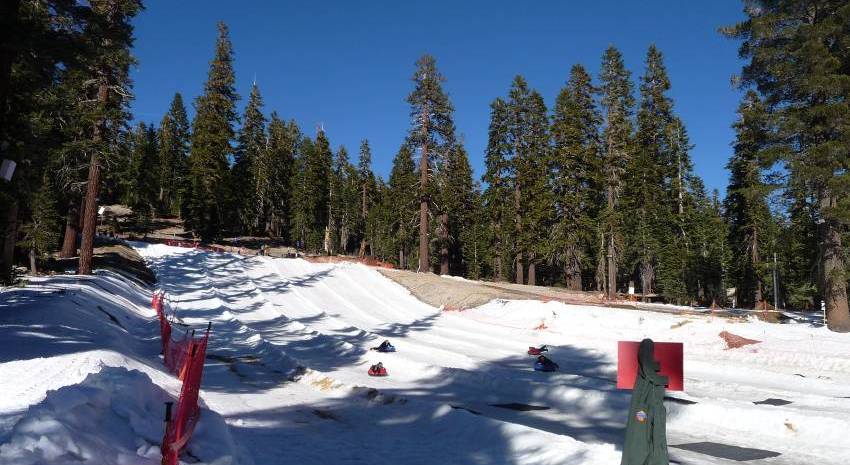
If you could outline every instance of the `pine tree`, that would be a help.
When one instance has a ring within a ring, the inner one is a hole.
[[[341,253],[345,254],[349,252],[352,238],[356,237],[356,229],[358,220],[361,214],[361,197],[359,193],[360,189],[357,171],[350,162],[347,151],[343,145],[339,147],[334,163],[332,180],[333,184],[331,190],[333,196],[331,203],[333,210],[333,217],[336,223],[332,231],[334,238],[334,244],[338,245]]]
[[[233,125],[237,122],[236,105],[238,98],[235,88],[235,76],[233,70],[233,54],[227,26],[223,23],[219,23],[215,55],[211,64],[203,94],[195,100],[196,113],[193,123],[191,149],[189,159],[189,172],[192,184],[185,226],[206,241],[220,236],[225,228],[228,179],[228,157],[234,152],[230,142],[234,137]]]
[[[88,178],[78,274],[92,274],[92,260],[97,218],[97,200],[100,183],[101,159],[107,157],[117,138],[116,132],[128,118],[126,111],[130,83],[129,67],[135,61],[129,51],[133,41],[131,20],[142,9],[139,0],[94,0],[90,2],[93,15],[87,25],[87,35],[95,46],[89,70],[91,78],[88,91],[94,104],[89,113],[91,124],[91,147]]]
[[[487,185],[482,197],[482,205],[488,217],[489,228],[488,232],[490,253],[488,261],[491,265],[494,278],[498,281],[504,281],[508,274],[505,266],[508,261],[513,225],[513,203],[510,199],[511,189],[511,183],[509,170],[510,166],[511,147],[509,139],[509,108],[504,100],[497,98],[491,104],[490,122],[488,133],[488,142],[485,158],[486,170],[482,178]]]
[[[767,202],[767,197],[773,187],[764,181],[761,152],[767,147],[769,132],[766,110],[755,91],[748,91],[738,110],[739,118],[734,126],[736,130],[736,141],[734,145],[734,153],[727,165],[730,175],[725,204],[727,222],[729,226],[729,243],[735,258],[733,265],[733,276],[738,298],[738,305],[751,306],[758,304],[763,300],[764,280],[762,264],[766,257],[764,244],[770,241],[769,233],[771,220],[771,215]]]
[[[42,180],[42,172],[48,165],[59,172],[74,171],[86,161],[74,159],[74,163],[53,165],[52,160],[68,141],[64,136],[72,132],[69,127],[80,128],[84,122],[69,115],[69,110],[78,110],[79,102],[90,98],[81,94],[81,85],[74,85],[70,96],[69,76],[86,74],[85,79],[74,80],[76,84],[90,79],[90,58],[95,56],[90,47],[93,42],[85,23],[93,17],[91,2],[70,2],[59,0],[44,0],[36,2],[9,0],[0,3],[0,109],[0,160],[9,159],[18,163],[11,182],[0,182],[0,283],[11,282],[18,223],[26,223],[32,207],[28,204],[34,197],[30,194],[38,190]],[[70,255],[76,254],[77,213],[72,224]],[[62,207],[67,201],[79,206],[79,194],[65,196]],[[87,133],[91,131],[91,124],[86,122]],[[69,190],[63,181],[59,187]]]
[[[552,118],[553,156],[553,189],[557,199],[557,210],[560,221],[556,228],[557,245],[561,248],[566,288],[573,290],[582,290],[582,271],[590,268],[594,247],[597,218],[603,199],[602,185],[603,177],[600,153],[600,137],[601,117],[594,101],[595,89],[592,84],[590,76],[582,66],[576,65],[571,68],[569,80],[558,96]]]
[[[554,199],[549,180],[549,169],[551,165],[551,148],[547,110],[542,97],[538,92],[532,91],[529,96],[528,107],[528,130],[527,145],[519,158],[514,159],[521,164],[517,170],[517,178],[523,186],[521,239],[527,255],[528,270],[527,285],[537,285],[537,266],[544,258],[553,256],[555,251],[549,234],[554,221]]]
[[[371,151],[368,140],[364,139],[361,143],[359,154],[358,169],[358,174],[359,194],[360,212],[356,235],[360,240],[359,250],[358,255],[361,257],[365,256],[369,241],[371,227],[368,222],[370,209],[375,202],[377,197],[377,185],[374,173],[371,168]]]
[[[307,159],[315,149],[312,140],[305,136],[300,140],[293,162],[293,173],[290,196],[291,216],[291,228],[290,233],[292,241],[298,249],[307,248],[307,239],[311,226],[310,219],[313,215],[311,208],[313,204],[308,187]]]
[[[182,200],[187,193],[185,187],[188,182],[187,161],[189,150],[189,124],[181,94],[175,93],[168,111],[160,123],[158,138],[159,174],[159,188],[158,203],[160,212],[169,215],[177,215],[181,213]]]
[[[252,235],[264,231],[268,210],[266,193],[272,180],[268,178],[269,168],[267,152],[266,120],[262,112],[263,104],[258,85],[254,82],[245,111],[242,128],[238,134],[231,179],[232,183],[231,192],[242,232]]]
[[[536,265],[540,257],[550,252],[544,248],[551,242],[543,236],[548,227],[547,223],[553,207],[552,200],[547,184],[547,172],[549,153],[548,119],[542,97],[537,92],[530,89],[522,76],[516,76],[510,88],[504,116],[504,133],[497,136],[495,148],[502,150],[501,156],[494,154],[494,162],[498,163],[499,156],[508,161],[506,166],[513,196],[512,211],[515,219],[512,230],[515,272],[515,281],[524,285],[524,259],[528,259],[530,284],[534,284]],[[491,120],[491,133],[495,128]]]
[[[157,148],[156,127],[139,122],[130,138],[130,150],[129,163],[123,177],[123,202],[129,206],[140,220],[151,219],[155,211],[158,198],[157,188],[160,184],[157,176],[160,172],[157,166],[158,157]]]
[[[414,230],[416,223],[415,209],[418,195],[416,190],[417,180],[414,163],[410,149],[406,144],[400,148],[393,161],[387,193],[384,197],[385,208],[388,212],[393,249],[397,254],[399,268],[409,268],[412,263],[412,252],[414,243]]]
[[[819,2],[780,2],[763,0],[751,2],[746,11],[748,19],[725,30],[727,35],[744,40],[738,52],[742,58],[750,60],[743,68],[742,83],[757,88],[771,117],[771,146],[789,171],[794,183],[807,189],[812,198],[819,238],[818,286],[826,307],[827,323],[831,330],[844,332],[850,331],[850,312],[848,308],[846,267],[842,234],[850,220],[850,210],[847,206],[850,178],[846,174],[846,155],[850,149],[847,127],[850,121],[850,109],[847,96],[850,83],[848,41],[850,37],[850,4],[842,0],[827,0]]]
[[[624,217],[626,228],[630,233],[627,237],[625,251],[625,261],[629,266],[630,274],[635,274],[644,300],[654,291],[659,268],[670,269],[667,263],[659,264],[662,244],[668,243],[668,254],[675,254],[681,251],[682,245],[670,231],[670,225],[675,221],[666,192],[673,188],[669,181],[674,158],[668,129],[674,123],[673,103],[666,94],[671,87],[661,53],[651,44],[646,56],[645,71],[640,80],[640,103],[637,116],[636,148],[626,170],[623,199],[624,209],[633,213]],[[684,283],[684,276],[667,273],[659,278],[668,283],[678,278],[680,283]],[[668,284],[666,291],[674,286]]]
[[[408,137],[408,143],[415,149],[420,150],[419,175],[419,184],[418,188],[420,200],[419,217],[419,272],[431,272],[429,217],[431,213],[433,192],[429,185],[434,169],[438,167],[454,144],[454,124],[452,118],[453,108],[441,85],[446,79],[437,69],[434,57],[425,54],[416,63],[417,69],[413,77],[415,87],[407,99],[411,107],[411,127]]]
[[[298,149],[297,144],[301,138],[300,131],[295,121],[285,123],[273,112],[270,119],[268,149],[263,153],[267,160],[264,165],[268,167],[266,188],[264,195],[267,206],[268,223],[265,229],[267,233],[273,237],[290,237],[291,208],[290,197],[294,186],[295,172],[295,155]]]
[[[305,249],[316,252],[323,251],[327,252],[331,245],[330,240],[330,230],[333,223],[331,204],[331,184],[333,157],[329,142],[324,131],[320,130],[317,135],[315,142],[308,146],[304,158],[304,197],[306,216],[306,226]]]
[[[445,229],[438,236],[440,243],[440,248],[447,256],[448,269],[441,274],[463,275],[467,274],[469,252],[466,247],[474,245],[465,241],[472,234],[470,230],[473,226],[475,220],[472,216],[477,194],[472,175],[472,171],[466,151],[462,144],[458,142],[450,152],[443,170],[438,179],[440,186],[439,209],[444,218],[442,225]]]
[[[617,290],[618,265],[620,258],[622,220],[623,214],[619,201],[623,174],[633,151],[633,138],[631,116],[634,103],[629,71],[625,68],[621,53],[612,46],[605,50],[600,78],[602,82],[601,91],[601,103],[605,113],[605,126],[603,136],[604,167],[606,198],[605,207],[601,216],[601,230],[604,235],[605,253],[607,272],[606,288],[609,301],[615,299]],[[599,269],[603,266],[600,262]],[[601,252],[599,258],[603,258]]]
[[[60,227],[60,218],[57,211],[56,190],[51,170],[44,169],[41,187],[30,202],[33,207],[31,220],[20,229],[24,239],[17,244],[30,250],[30,256],[31,270],[33,274],[37,273],[36,260],[55,250],[58,244]]]

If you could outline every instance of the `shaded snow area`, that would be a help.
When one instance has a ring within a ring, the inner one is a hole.
[[[779,324],[533,301],[498,301],[464,312],[442,312],[413,298],[407,290],[368,267],[352,263],[316,264],[297,259],[250,258],[156,245],[136,245],[170,297],[169,304],[185,322],[196,325],[214,321],[202,396],[209,407],[225,417],[235,441],[249,451],[255,463],[556,464],[618,464],[630,393],[615,389],[617,340],[655,339],[685,343],[685,392],[669,392],[669,444],[695,450],[670,447],[673,462],[681,464],[731,464],[749,449],[758,449],[775,457],[750,459],[751,464],[846,464],[850,446],[850,336],[834,334],[814,324]],[[528,346],[546,343],[561,372],[543,373],[532,371],[533,358],[525,354]],[[721,331],[763,342],[728,350]],[[389,338],[399,351],[384,355],[368,350]],[[368,377],[367,367],[381,361],[390,374],[384,378]],[[714,449],[687,445],[701,442],[715,443]],[[788,401],[783,406],[760,402],[770,399]]]
[[[159,445],[164,432],[164,401],[176,401],[181,383],[163,369],[160,357],[159,327],[150,306],[151,292],[114,273],[102,272],[90,277],[66,276],[31,279],[25,288],[6,289],[0,292],[0,418],[0,465],[110,464],[127,465],[160,463]],[[221,464],[233,463],[237,455],[228,427],[221,416],[204,408],[187,456],[198,463]]]

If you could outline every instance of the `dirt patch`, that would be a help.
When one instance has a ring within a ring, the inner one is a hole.
[[[121,242],[98,238],[96,242],[92,261],[93,269],[107,269],[149,285],[156,283],[156,276],[147,266],[144,260],[135,250]],[[45,271],[62,273],[67,272],[77,272],[79,257],[65,259],[51,258],[44,268]]]
[[[418,299],[430,305],[442,308],[447,311],[460,311],[482,305],[495,299],[514,300],[527,300],[560,301],[565,303],[599,305],[603,304],[604,300],[597,293],[569,291],[563,289],[535,286],[467,280],[444,277],[430,273],[418,273],[406,270],[378,269],[382,274],[408,289]]]
[[[754,344],[760,343],[761,341],[750,339],[730,333],[727,331],[722,331],[719,335],[726,343],[728,349],[732,349]]]

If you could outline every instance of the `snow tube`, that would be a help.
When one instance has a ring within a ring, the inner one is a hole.
[[[534,371],[552,372],[556,371],[560,368],[556,363],[546,357],[541,355],[537,360],[534,365]]]
[[[553,372],[558,370],[558,368],[557,364],[551,363],[548,364],[540,362],[535,362],[534,366],[534,370],[536,371],[549,372]]]
[[[378,376],[376,377],[388,376],[388,373],[385,367],[384,367],[380,364],[376,365],[374,365],[369,368],[368,372],[367,372],[369,376]]]
[[[548,351],[548,348],[544,345],[539,348],[535,347],[529,347],[527,353],[530,355],[539,355],[543,353],[544,352]]]
[[[396,352],[396,349],[392,344],[388,343],[387,344],[379,346],[379,347],[374,350],[376,350],[383,353]]]

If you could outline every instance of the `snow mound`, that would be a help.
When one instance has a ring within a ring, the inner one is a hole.
[[[7,441],[0,445],[0,462],[9,465],[52,465],[90,463],[95,464],[154,465],[160,462],[159,444],[162,438],[164,402],[173,400],[167,392],[153,383],[149,377],[139,371],[106,366],[101,372],[91,374],[81,383],[50,391],[41,403],[31,406],[13,428]],[[222,417],[208,410],[204,410],[193,440],[190,444],[190,453],[205,463],[231,464],[234,446]]]

